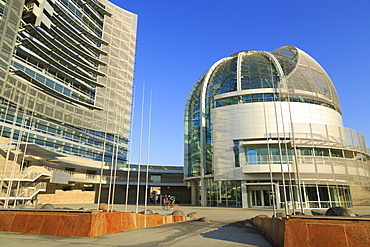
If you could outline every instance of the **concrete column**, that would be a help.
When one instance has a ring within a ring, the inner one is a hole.
[[[277,182],[274,187],[275,187],[276,202],[277,206],[276,204],[276,209],[280,209],[281,207],[280,194],[279,185]]]
[[[192,180],[190,181],[191,191],[191,205],[196,205],[196,181]]]
[[[241,185],[242,203],[242,208],[249,208],[249,202],[248,197],[247,184],[242,181]]]
[[[205,180],[203,175],[202,173],[201,184],[201,206],[207,206],[207,193],[206,182],[205,184],[206,178]]]

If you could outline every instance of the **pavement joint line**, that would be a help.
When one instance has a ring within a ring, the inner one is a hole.
[[[247,220],[250,225],[258,232],[256,233],[260,235],[273,247],[278,247],[278,245],[270,238],[255,225],[251,222],[251,219],[249,219]]]
[[[202,233],[210,232],[212,228],[217,230],[228,224],[226,224],[220,227],[214,226],[218,223],[216,222],[211,226],[207,226],[196,231],[190,234],[186,234],[179,237],[171,240],[167,242],[163,242],[163,245],[159,245],[164,247],[181,240],[187,238],[198,235]],[[195,220],[193,220],[194,222],[199,221],[199,219]],[[208,223],[203,223],[206,224],[210,224]],[[219,221],[218,224],[220,223]]]

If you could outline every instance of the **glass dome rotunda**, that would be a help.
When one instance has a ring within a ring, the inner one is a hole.
[[[185,142],[186,152],[185,163],[191,164],[187,172],[187,176],[199,176],[204,168],[205,174],[212,174],[212,163],[213,143],[212,118],[211,113],[213,109],[226,106],[259,102],[292,102],[318,105],[335,111],[341,115],[339,99],[333,84],[324,69],[308,54],[293,46],[284,46],[272,52],[249,50],[239,52],[219,60],[210,67],[195,83],[188,97],[185,109]]]
[[[218,107],[232,104],[268,101],[286,101],[310,103],[326,106],[335,110],[341,113],[339,100],[334,86],[324,69],[311,57],[306,53],[299,49],[293,46],[284,46],[272,52],[256,51],[242,51],[222,59],[217,62],[199,79],[197,85],[202,84],[203,89],[206,89],[205,98],[208,103],[212,103],[212,107]]]

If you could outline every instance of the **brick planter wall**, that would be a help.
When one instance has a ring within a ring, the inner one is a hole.
[[[265,217],[256,217],[252,219],[252,223],[258,227],[261,231],[271,239],[279,246],[293,247],[336,246],[353,246],[355,247],[370,246],[370,218],[342,217],[329,217],[301,216],[287,220]]]
[[[0,211],[0,231],[27,233],[55,235],[65,236],[86,237],[91,237],[125,231],[164,224],[188,220],[191,218],[183,216],[151,215],[147,215],[124,212],[54,212],[30,211],[15,211]]]

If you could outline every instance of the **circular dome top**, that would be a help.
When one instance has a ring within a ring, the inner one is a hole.
[[[268,97],[281,101],[293,101],[317,104],[323,105],[334,109],[340,112],[340,106],[338,97],[333,84],[324,69],[311,57],[308,54],[297,48],[292,46],[285,46],[270,53],[262,51],[242,51],[220,60],[213,65],[201,78],[207,88],[206,99],[218,95],[218,99],[224,98],[220,95],[225,93],[225,97],[230,97],[235,92],[239,95],[246,95],[263,94],[263,98],[268,98],[265,94],[271,93],[275,95]]]

